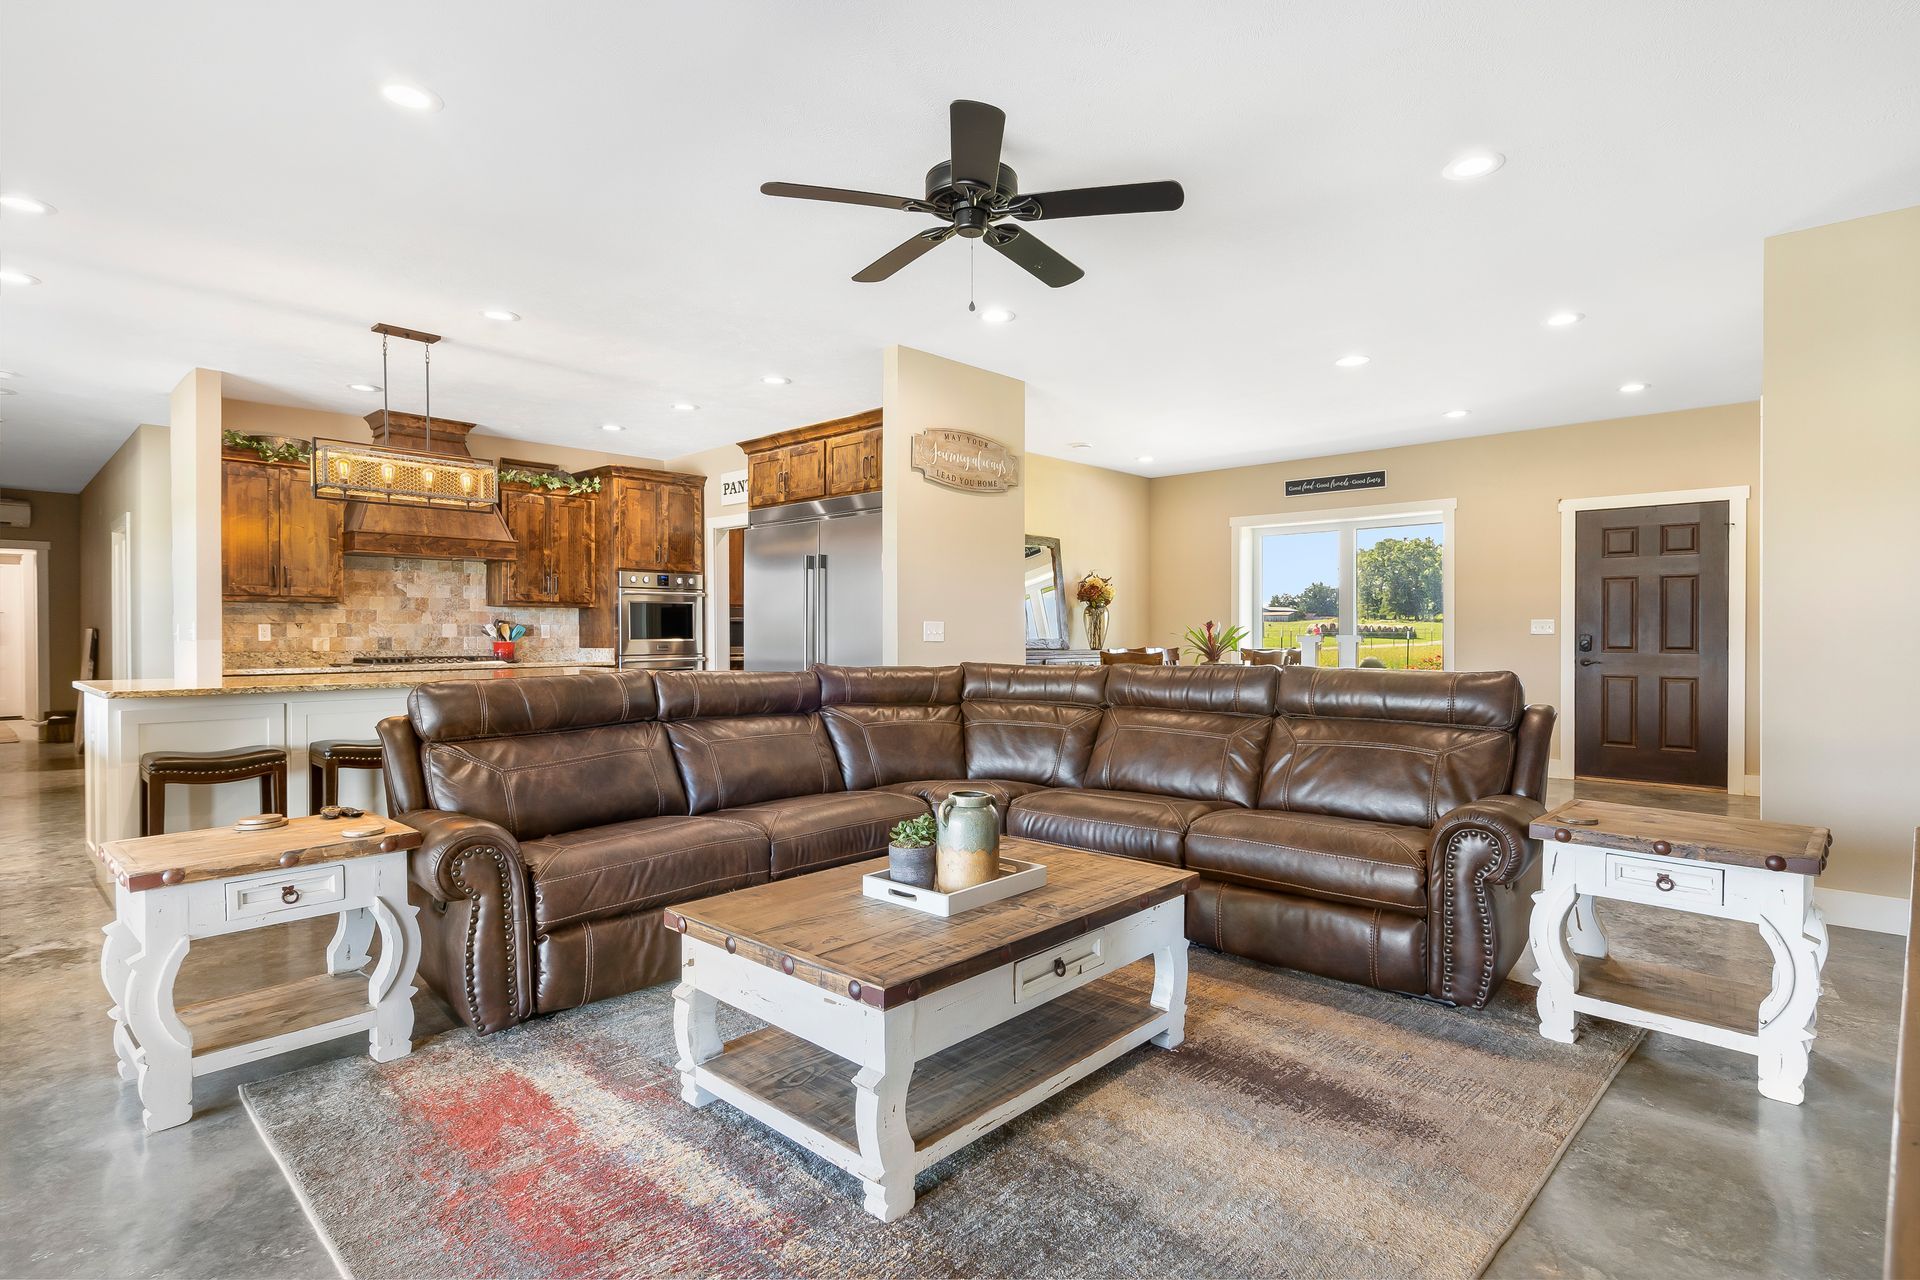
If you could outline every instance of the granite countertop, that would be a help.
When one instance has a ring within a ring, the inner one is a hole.
[[[567,659],[529,659],[507,662],[492,659],[476,660],[424,660],[399,664],[365,664],[337,663],[322,665],[274,667],[229,667],[224,673],[226,678],[269,676],[359,674],[372,671],[435,672],[442,671],[611,667],[615,665],[611,660],[571,658]]]
[[[177,681],[172,678],[74,681],[74,688],[85,694],[114,698],[179,697],[269,693],[296,693],[405,688],[436,681],[505,678],[518,673],[559,674],[613,667],[612,663],[526,663],[511,664],[467,663],[443,667],[365,667],[276,674],[234,672],[208,682]]]

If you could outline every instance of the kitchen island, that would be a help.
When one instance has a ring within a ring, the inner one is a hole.
[[[414,686],[432,681],[491,679],[520,675],[572,673],[611,665],[525,663],[339,668],[277,674],[233,673],[211,682],[184,682],[168,679],[75,681],[82,700],[85,783],[85,832],[90,847],[139,835],[139,759],[154,750],[228,750],[255,746],[285,747],[289,758],[289,810],[294,816],[309,813],[307,745],[319,739],[374,739],[378,720],[405,712],[407,695]],[[259,810],[259,791],[253,782],[169,789],[167,828],[177,831],[230,823]],[[385,814],[382,775],[366,770],[347,770],[340,773],[341,803]]]

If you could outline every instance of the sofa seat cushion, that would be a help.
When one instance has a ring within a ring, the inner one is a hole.
[[[557,834],[522,844],[521,851],[532,884],[534,921],[542,932],[556,926],[632,914],[767,881],[770,870],[769,842],[762,828],[751,822],[729,817],[681,815],[622,822]]]
[[[1186,866],[1210,878],[1319,899],[1424,915],[1427,909],[1427,852],[1430,832],[1422,828],[1319,815],[1253,810],[1233,810],[1208,815],[1195,822],[1186,837]]]
[[[880,790],[860,792],[838,792],[792,797],[721,811],[717,816],[754,824],[770,842],[771,873],[776,878],[884,854],[889,844],[889,830],[898,822],[928,813],[927,803],[917,797],[895,791]]]
[[[885,789],[920,797],[930,809],[935,808],[953,792],[971,790],[984,792],[993,798],[1004,831],[1013,801],[1021,796],[1045,790],[1040,784],[1008,779],[966,779],[962,778],[902,782],[889,785]]]
[[[1006,819],[1008,834],[1085,850],[1115,854],[1177,866],[1181,864],[1182,840],[1191,824],[1205,815],[1231,807],[1225,802],[1189,799],[1122,791],[1084,790],[1048,790],[1017,797]]]

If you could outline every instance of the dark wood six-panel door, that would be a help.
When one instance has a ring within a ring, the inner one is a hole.
[[[1716,787],[1726,786],[1729,529],[1728,503],[1724,501],[1577,512],[1575,545],[1576,773],[1583,776]]]

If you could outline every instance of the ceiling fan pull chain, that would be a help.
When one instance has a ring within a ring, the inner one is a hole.
[[[977,239],[969,240],[969,304],[968,309],[970,313],[976,311],[975,298],[974,268],[975,260],[975,250],[977,246]]]

